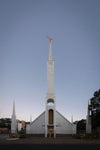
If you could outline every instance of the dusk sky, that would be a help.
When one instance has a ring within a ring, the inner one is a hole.
[[[47,62],[49,54],[49,41],[46,36],[49,36],[53,38],[52,45],[52,49],[53,59],[55,63],[55,85],[56,105],[56,109],[70,121],[73,114],[73,121],[87,118],[86,117],[88,100],[93,96],[94,91],[100,89],[100,0],[0,0],[0,118],[11,118],[12,112],[13,100],[15,100],[16,111],[16,115],[17,119],[28,121],[30,120],[30,115],[32,115],[32,121],[45,110],[45,103],[47,88]]]

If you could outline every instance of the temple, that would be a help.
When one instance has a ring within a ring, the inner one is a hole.
[[[48,37],[50,44],[49,53],[49,57],[47,63],[47,90],[45,102],[45,109],[43,113],[41,114],[26,127],[26,134],[36,134],[40,135],[41,134],[45,136],[45,138],[52,135],[52,137],[56,138],[57,135],[61,135],[72,134],[70,135],[76,134],[76,125],[69,121],[60,113],[56,110],[56,97],[54,91],[54,61],[52,57],[52,38]]]

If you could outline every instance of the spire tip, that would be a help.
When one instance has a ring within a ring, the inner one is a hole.
[[[49,40],[51,44],[52,38],[51,37],[47,36],[47,37]]]

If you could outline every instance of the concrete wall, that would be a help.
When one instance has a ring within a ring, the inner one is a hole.
[[[76,125],[75,125],[71,123],[63,116],[57,111],[56,112],[56,134],[73,134],[73,131],[75,135],[76,133]],[[45,130],[45,112],[43,112],[40,116],[33,121],[30,125],[27,125],[26,129],[26,133],[29,134],[44,134]]]
[[[73,134],[73,124],[71,123],[63,116],[57,111],[56,112],[56,134]]]
[[[45,119],[45,112],[43,112],[40,116],[35,119],[30,125],[27,125],[26,130],[26,134],[44,134],[45,126],[44,127]]]

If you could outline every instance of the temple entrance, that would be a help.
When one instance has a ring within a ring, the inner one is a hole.
[[[49,138],[54,137],[54,127],[52,126],[48,126],[48,136]]]
[[[54,127],[53,122],[54,124],[53,117],[53,110],[51,108],[48,113],[49,113],[48,116],[49,116],[48,121],[48,134],[49,138],[50,138],[54,136]]]
[[[53,125],[53,110],[51,108],[49,111],[49,125]]]

